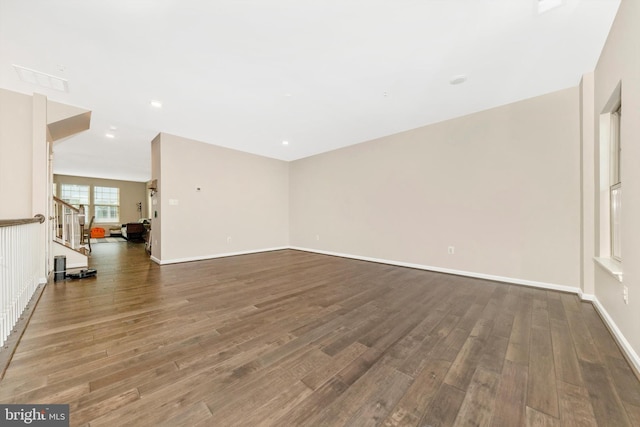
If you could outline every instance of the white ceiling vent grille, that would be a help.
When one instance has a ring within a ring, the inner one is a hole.
[[[21,80],[27,83],[38,85],[42,87],[53,89],[63,92],[68,92],[68,80],[34,70],[23,67],[13,64],[13,65]]]

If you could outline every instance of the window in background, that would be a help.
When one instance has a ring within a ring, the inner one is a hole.
[[[621,184],[621,142],[620,135],[621,113],[621,106],[617,110],[611,113],[610,134],[610,207],[611,249],[611,257],[619,261],[622,261],[621,232],[622,189]]]
[[[119,188],[111,187],[102,187],[94,186],[94,200],[95,222],[98,223],[119,223]]]
[[[81,205],[89,205],[89,185],[61,184],[60,187],[60,198],[67,203],[72,205],[77,208]]]
[[[603,107],[599,116],[598,154],[599,180],[597,189],[598,217],[597,239],[598,245],[595,261],[619,281],[623,283],[622,242],[623,237],[622,220],[622,148],[623,143],[621,133],[625,120],[622,116],[622,81],[620,81]]]

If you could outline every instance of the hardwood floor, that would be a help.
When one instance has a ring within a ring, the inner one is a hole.
[[[534,426],[640,426],[640,385],[593,307],[568,294],[289,250],[159,267],[148,260],[141,244],[118,243],[95,245],[91,263],[98,271],[97,278],[48,284],[0,386],[0,403],[69,403],[72,425],[111,426],[245,426],[259,425],[288,426]]]

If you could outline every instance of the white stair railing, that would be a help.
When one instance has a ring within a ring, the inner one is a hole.
[[[35,218],[18,220],[0,220],[0,346],[3,346],[10,333],[17,323],[39,285],[39,270],[45,264],[44,251],[40,249],[44,243],[42,239],[44,228],[45,217],[39,214]]]
[[[80,210],[73,206],[56,197],[53,198],[54,210],[54,227],[57,239],[60,239],[70,247],[77,250],[83,247],[82,236],[82,230],[80,224]]]

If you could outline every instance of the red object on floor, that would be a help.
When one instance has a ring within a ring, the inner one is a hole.
[[[105,229],[100,227],[96,227],[91,229],[91,233],[90,234],[91,238],[101,238],[105,237]]]

